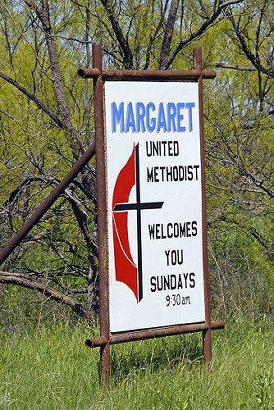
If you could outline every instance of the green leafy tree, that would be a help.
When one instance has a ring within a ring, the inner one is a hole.
[[[0,164],[1,186],[0,236],[3,244],[13,235],[42,200],[58,182],[93,139],[92,81],[78,79],[76,73],[77,67],[91,67],[91,46],[94,41],[102,43],[104,51],[104,66],[111,68],[145,69],[154,68],[166,69],[192,67],[191,49],[199,44],[203,46],[205,67],[215,66],[218,70],[217,79],[206,88],[207,139],[206,143],[209,205],[209,226],[212,239],[212,269],[217,279],[222,266],[229,261],[234,267],[233,255],[227,254],[226,263],[222,262],[222,251],[217,247],[220,240],[224,241],[226,232],[238,232],[242,241],[250,237],[258,255],[263,253],[263,263],[260,269],[268,268],[271,251],[269,225],[271,206],[271,133],[269,124],[271,112],[271,81],[273,77],[271,35],[271,13],[272,5],[271,1],[217,0],[204,1],[182,0],[133,0],[126,2],[119,0],[65,0],[61,2],[45,0],[1,1],[0,40],[0,128],[2,160]],[[85,318],[97,309],[97,254],[96,195],[94,163],[90,162],[6,262],[0,274],[0,282],[30,288],[70,307]],[[228,302],[228,295],[224,293],[224,308]],[[226,279],[220,278],[220,290]]]

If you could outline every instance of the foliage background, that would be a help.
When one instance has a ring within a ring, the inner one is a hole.
[[[96,215],[95,160],[91,161],[76,179],[1,267],[0,274],[0,408],[75,409],[155,409],[270,409],[273,402],[273,344],[270,321],[273,286],[273,122],[273,2],[269,0],[35,0],[1,0],[0,8],[0,244],[4,246],[84,151],[93,139],[94,134],[92,106],[93,96],[92,82],[77,77],[77,68],[92,66],[92,42],[102,43],[104,51],[104,66],[109,68],[162,69],[192,68],[192,49],[198,46],[203,48],[203,67],[217,70],[217,79],[205,83],[204,109],[205,113],[209,251],[212,314],[214,319],[226,319],[226,329],[213,335],[213,365],[211,373],[204,370],[200,335],[187,335],[116,346],[112,349],[111,396],[104,395],[98,385],[98,354],[84,348],[84,338],[97,333],[96,316],[98,305],[97,278],[97,230]]]
[[[215,316],[228,318],[246,316],[257,319],[270,312],[270,295],[273,284],[272,251],[272,164],[273,146],[272,119],[273,109],[271,105],[273,69],[272,22],[273,2],[266,0],[196,1],[132,0],[128,2],[103,0],[25,1],[1,1],[0,42],[0,135],[1,140],[0,183],[0,238],[3,245],[7,242],[67,171],[93,139],[92,82],[77,77],[77,67],[91,67],[91,46],[94,41],[102,43],[104,50],[104,66],[111,68],[192,68],[192,47],[202,46],[204,68],[216,68],[217,76],[214,81],[207,81],[205,87],[206,162],[207,169],[209,246],[212,304]],[[92,319],[97,310],[97,272],[95,163],[94,159],[71,185],[5,263],[0,274],[1,324],[10,330],[30,321],[50,320],[54,317],[73,318],[63,303],[79,314],[75,306],[81,306],[80,315]],[[45,290],[57,296],[58,305],[45,295]]]

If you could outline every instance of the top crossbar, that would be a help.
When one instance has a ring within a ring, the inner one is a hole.
[[[204,70],[202,69],[180,70],[100,70],[96,68],[91,69],[79,69],[78,72],[79,76],[86,78],[97,78],[100,76],[107,80],[140,80],[144,81],[149,80],[155,80],[159,79],[164,80],[180,80],[189,79],[196,80],[201,77],[208,79],[214,79],[216,76],[216,71],[209,69]]]

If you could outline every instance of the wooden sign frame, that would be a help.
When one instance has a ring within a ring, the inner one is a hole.
[[[99,264],[99,314],[100,336],[86,340],[86,345],[93,348],[100,347],[100,379],[103,386],[108,388],[110,380],[110,346],[114,344],[193,332],[202,331],[203,349],[206,366],[210,364],[212,358],[211,335],[211,330],[224,328],[224,321],[211,321],[210,314],[210,301],[208,267],[207,226],[206,205],[206,183],[205,179],[204,146],[203,101],[203,79],[215,79],[216,73],[212,70],[202,70],[202,53],[200,48],[195,48],[193,52],[193,70],[104,70],[102,66],[102,49],[100,44],[93,44],[93,69],[78,70],[78,74],[84,78],[93,78],[94,82],[95,139],[95,148],[97,160],[96,172],[98,196],[98,242]],[[109,306],[109,282],[107,241],[108,243],[107,224],[106,174],[105,153],[104,96],[104,80],[136,81],[171,80],[191,80],[198,83],[201,169],[202,189],[202,226],[203,248],[204,291],[205,311],[205,321],[201,323],[175,325],[156,328],[110,333]]]

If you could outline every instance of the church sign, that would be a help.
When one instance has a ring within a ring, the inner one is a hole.
[[[98,202],[99,315],[100,336],[86,340],[86,345],[93,348],[100,347],[100,369],[101,381],[105,387],[109,387],[110,373],[110,346],[114,344],[193,332],[202,332],[204,357],[207,364],[211,362],[211,330],[224,328],[224,321],[211,321],[210,314],[207,248],[206,198],[203,138],[203,79],[216,77],[215,71],[202,69],[201,49],[194,49],[194,68],[189,70],[105,70],[102,66],[102,50],[100,45],[93,45],[93,69],[77,71],[82,77],[94,79],[94,98],[96,149],[96,166]]]
[[[202,193],[198,85],[190,82],[151,82],[105,81],[105,115],[108,235],[110,295],[110,331],[113,332],[199,322],[205,321],[202,234]]]

